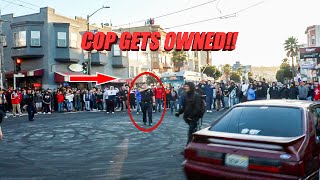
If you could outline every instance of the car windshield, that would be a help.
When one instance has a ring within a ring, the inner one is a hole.
[[[303,134],[302,110],[298,108],[282,107],[235,107],[210,128],[211,131],[216,131],[221,132],[241,134],[258,135],[264,136],[285,137],[294,137],[299,136]]]

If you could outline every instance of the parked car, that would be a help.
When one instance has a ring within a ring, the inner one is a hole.
[[[284,100],[265,100],[263,101],[255,101],[238,104],[226,112],[209,127],[195,133],[192,140],[185,150],[185,160],[183,163],[184,170],[188,179],[250,179],[254,180],[261,179],[319,179],[320,145],[320,124],[318,125],[320,118],[320,103],[310,101]]]

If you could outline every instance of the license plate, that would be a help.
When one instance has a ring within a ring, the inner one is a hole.
[[[243,168],[248,168],[249,160],[250,159],[246,156],[237,155],[233,154],[227,154],[225,158],[225,165],[228,166]]]

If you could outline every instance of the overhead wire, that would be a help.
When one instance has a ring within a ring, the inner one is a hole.
[[[185,11],[199,7],[207,4],[212,3],[218,0],[213,0],[200,4],[193,6],[180,10],[165,14],[154,17],[152,18],[156,19],[168,16],[175,14],[180,13],[184,11]],[[134,24],[142,22],[145,22],[145,18],[144,20],[137,21],[123,24],[114,26],[112,27],[117,27],[124,26],[130,24]]]
[[[192,23],[187,23],[179,25],[172,26],[168,28],[163,28],[165,29],[169,29],[185,26],[196,24],[200,23],[214,20],[219,19],[225,19],[229,18],[236,17],[236,15],[240,13],[256,6],[264,2],[265,1],[260,1],[262,2],[257,3],[240,10],[233,13],[232,13],[225,15],[211,18],[198,21],[190,22]]]
[[[37,9],[26,6],[25,5],[16,3],[12,1],[6,0],[1,0],[7,2],[11,4],[13,4],[17,6],[26,8],[34,10],[39,10]]]

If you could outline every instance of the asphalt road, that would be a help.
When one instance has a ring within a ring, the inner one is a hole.
[[[2,123],[4,138],[0,145],[0,179],[109,179],[157,179],[161,180],[170,179],[175,180],[186,179],[180,165],[183,161],[183,157],[180,153],[184,148],[187,138],[187,126],[180,116],[178,119],[169,113],[167,113],[160,127],[151,133],[140,132],[132,123],[129,118],[127,112],[118,112],[108,115],[104,112],[80,112],[78,113],[66,113],[62,114],[54,113],[50,115],[37,115],[35,122],[28,122],[26,116],[13,118],[11,116]],[[214,121],[222,112],[215,112],[210,114],[206,113],[203,123],[203,127]],[[142,126],[142,116],[133,114],[138,124]],[[154,113],[155,125],[160,117],[160,113]]]

